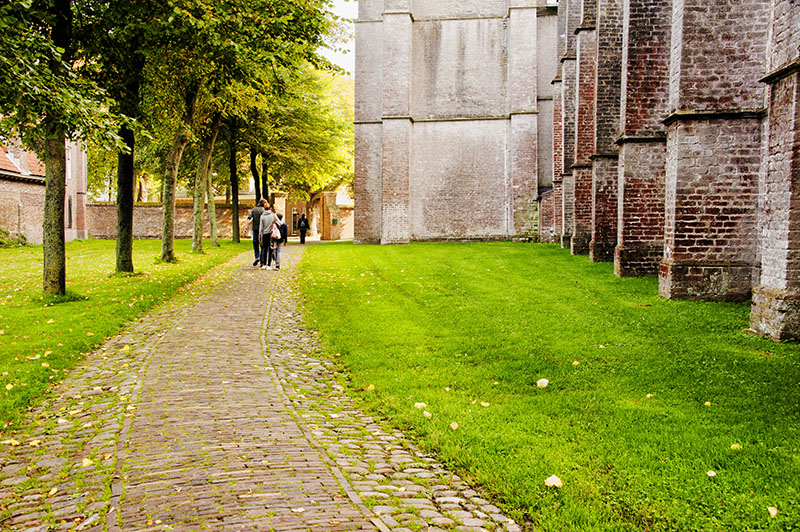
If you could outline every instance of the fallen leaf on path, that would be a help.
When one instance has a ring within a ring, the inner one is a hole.
[[[293,508],[290,510],[294,513],[302,513],[306,511],[305,508]]]
[[[36,440],[31,440],[28,444],[29,446],[34,447],[38,447],[42,444],[41,440],[35,439]]]
[[[19,444],[20,443],[16,440],[12,439],[7,439],[9,440],[4,440],[1,442],[0,443],[5,444],[12,446],[18,446]]]
[[[550,487],[561,488],[563,485],[563,483],[559,477],[555,475],[552,475],[545,480],[545,485],[546,487]]]
[[[84,458],[81,464],[83,468],[84,467],[88,467],[94,464],[94,463],[91,459],[87,458]]]
[[[51,497],[57,493],[58,491],[58,487],[54,487],[48,492],[48,496]]]
[[[334,520],[329,520],[329,524],[333,525],[335,526],[340,524],[340,521]]]

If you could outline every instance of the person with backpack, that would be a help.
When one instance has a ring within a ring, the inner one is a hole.
[[[286,224],[283,220],[283,215],[279,212],[277,215],[277,220],[275,223],[280,235],[279,240],[273,240],[274,244],[273,255],[275,265],[274,269],[279,271],[280,267],[282,246],[288,242],[288,228]]]
[[[267,206],[260,218],[259,225],[259,233],[261,241],[261,246],[260,263],[262,269],[271,269],[269,266],[269,260],[271,256],[270,250],[272,229],[276,218],[272,210],[272,206]]]
[[[261,198],[246,219],[253,221],[251,227],[255,261],[254,259],[253,266],[257,266],[260,262],[261,252],[260,246],[261,240],[261,236],[259,231],[260,223],[260,216],[264,213],[267,202],[263,198]]]
[[[310,226],[308,219],[306,217],[305,213],[301,213],[300,217],[297,223],[297,228],[300,234],[300,245],[305,243],[306,234]]]

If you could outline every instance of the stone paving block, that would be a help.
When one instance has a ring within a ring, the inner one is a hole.
[[[501,521],[508,532],[514,532],[520,528],[453,474],[411,444],[402,433],[383,427],[382,422],[359,411],[337,380],[343,378],[332,361],[316,357],[321,350],[316,333],[303,327],[295,287],[301,247],[288,247],[281,272],[268,272],[233,263],[217,268],[178,296],[110,339],[64,380],[32,415],[21,446],[0,450],[0,499],[12,515],[0,528],[31,531],[60,530],[188,530],[369,531],[439,530],[459,524],[475,530],[492,529]],[[451,509],[472,506],[475,512],[460,511],[456,522]],[[42,442],[38,450],[24,443],[35,438]],[[370,509],[363,501],[380,503]]]

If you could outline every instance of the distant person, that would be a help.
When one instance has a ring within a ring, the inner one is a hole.
[[[256,266],[259,264],[261,255],[260,246],[261,239],[259,231],[260,223],[260,218],[265,209],[266,202],[263,198],[258,201],[257,205],[253,208],[247,218],[248,220],[252,220],[252,236],[255,259],[252,266]]]
[[[271,206],[267,206],[261,216],[259,223],[259,234],[261,242],[260,259],[261,269],[270,269],[268,266],[270,257],[271,233],[274,223],[277,218],[275,217]]]
[[[310,226],[305,214],[306,213],[302,213],[297,223],[297,227],[300,233],[300,245],[305,243],[306,234]]]
[[[280,233],[280,239],[274,242],[273,253],[274,262],[275,266],[274,270],[279,270],[280,268],[282,246],[287,243],[288,237],[288,228],[286,224],[283,220],[283,215],[279,212],[277,215],[277,220],[276,224]]]

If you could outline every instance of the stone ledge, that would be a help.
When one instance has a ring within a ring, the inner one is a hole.
[[[626,143],[665,143],[667,139],[665,133],[661,132],[656,132],[655,134],[650,136],[646,135],[621,135],[614,143],[621,146]]]
[[[667,126],[679,121],[701,120],[708,119],[745,119],[762,118],[766,116],[766,110],[762,108],[757,109],[724,109],[716,110],[712,109],[706,110],[680,110],[672,113],[662,120],[662,123]]]
[[[758,81],[763,82],[761,83],[773,84],[782,79],[800,71],[800,58],[796,58],[769,73]]]

